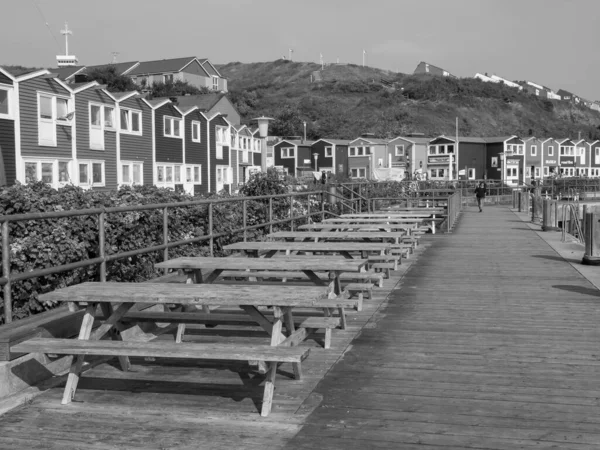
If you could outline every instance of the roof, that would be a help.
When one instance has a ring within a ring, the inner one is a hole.
[[[132,76],[139,75],[156,74],[172,72],[180,72],[188,65],[194,61],[198,61],[196,57],[186,57],[182,58],[175,58],[141,62],[130,72],[127,74]]]
[[[303,142],[302,140],[295,140],[285,139],[281,141],[277,143],[277,144],[285,142],[285,143],[289,143],[296,146],[309,146],[313,145],[315,141],[313,141],[307,140]]]
[[[110,66],[114,66],[118,74],[121,75],[126,73],[140,62],[134,61],[130,61],[132,62],[127,62],[107,64],[100,65],[86,66],[85,70],[87,74],[88,73],[94,70],[98,69],[102,69]]]
[[[313,142],[315,143],[321,141],[322,141],[335,145],[348,145],[350,141],[346,140],[334,139],[322,138],[317,141]]]
[[[87,67],[84,66],[68,66],[70,67],[55,68],[49,69],[51,73],[57,74],[58,78],[65,80],[73,76]]]
[[[182,113],[184,115],[188,114],[190,112],[195,109],[196,109],[196,107],[192,105],[188,106],[178,106],[178,108]]]
[[[416,144],[428,144],[432,139],[433,138],[421,137],[399,136],[389,141],[392,142],[397,139],[402,139],[406,141],[412,142]]]
[[[5,71],[10,74],[14,77],[18,77],[30,73],[38,72],[39,71],[43,69],[30,68],[19,66],[3,66],[4,71]]]
[[[510,139],[519,137],[515,136],[511,136],[489,137],[469,137],[459,136],[458,139],[459,143],[487,143],[504,142]],[[453,137],[442,135],[435,138],[429,140],[429,143],[438,139],[446,139],[456,143],[456,137]]]
[[[171,97],[177,99],[177,105],[181,107],[186,106],[197,106],[200,110],[209,111],[225,96],[225,94],[219,93],[208,93],[210,94],[191,95],[185,96],[181,96]]]
[[[373,138],[361,136],[349,142],[349,144],[362,139],[366,142],[373,144],[383,145],[387,145],[388,144],[390,140],[389,139]]]
[[[116,101],[119,101],[127,97],[132,96],[133,93],[137,94],[137,91],[131,91],[127,92],[112,92],[110,93],[113,98],[115,98]]]
[[[148,104],[150,104],[151,107],[156,108],[165,104],[169,102],[170,102],[170,100],[166,98],[157,98],[155,99],[147,100]]]

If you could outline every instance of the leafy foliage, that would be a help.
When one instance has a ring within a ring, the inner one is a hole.
[[[179,96],[188,95],[206,94],[212,92],[206,87],[199,88],[183,80],[174,80],[176,81],[167,83],[159,82],[153,83],[150,87],[150,98]]]
[[[88,80],[93,81],[97,81],[101,84],[106,84],[108,92],[122,92],[135,91],[139,89],[138,87],[129,76],[119,74],[115,65],[107,65],[91,70],[87,75]]]

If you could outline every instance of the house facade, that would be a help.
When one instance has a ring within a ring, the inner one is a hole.
[[[427,154],[430,138],[409,136],[407,137],[398,137],[392,140],[387,144],[388,150],[388,157],[391,162],[390,166],[404,171],[404,177],[409,177],[420,169],[422,172],[427,170]]]
[[[554,138],[547,138],[541,139],[540,146],[541,146],[542,166],[542,177],[548,177],[554,174],[558,173],[558,151],[557,144]]]
[[[341,153],[338,148],[339,147],[347,152],[348,146],[348,141],[329,139],[319,139],[312,144],[311,154],[314,162],[315,162],[315,171],[323,171],[335,174],[339,172],[337,166],[338,164],[338,154]],[[342,160],[342,167],[340,173],[346,174],[344,165]]]
[[[589,143],[590,151],[590,157],[589,176],[594,177],[600,177],[600,141],[597,140]]]
[[[291,176],[298,177],[306,176],[315,171],[314,159],[311,151],[313,142],[299,140],[285,139],[273,145],[273,150],[274,166],[284,171]]]
[[[456,169],[457,165],[458,157],[456,153],[456,143],[454,139],[444,136],[440,136],[431,140],[428,145],[427,158],[427,164],[423,171],[427,174],[427,178],[433,180],[449,180],[457,177]],[[414,172],[418,173],[419,168],[414,168]]]
[[[420,62],[412,73],[416,75],[420,74],[424,74],[436,76],[448,77],[457,78],[452,74],[446,70],[428,63],[424,62]]]
[[[0,186],[13,184],[16,180],[16,127],[15,123],[18,115],[18,108],[17,95],[14,84],[14,76],[0,67]]]
[[[532,180],[538,180],[542,177],[543,171],[542,144],[542,140],[534,136],[524,139],[525,147],[525,162],[526,167],[525,178],[525,183],[531,183]]]

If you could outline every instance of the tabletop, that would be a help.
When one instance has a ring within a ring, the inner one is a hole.
[[[318,224],[308,224],[299,226],[298,229],[303,230],[335,230],[333,229],[348,230],[375,231],[375,232],[383,230],[396,230],[400,229],[405,230],[409,230],[414,228],[414,224],[398,224],[376,223],[320,223]]]
[[[268,242],[239,242],[234,244],[230,244],[224,247],[225,250],[258,251],[262,250],[269,251],[307,251],[311,252],[315,251],[330,252],[372,251],[387,251],[391,249],[390,244],[383,243],[363,242],[299,242],[277,241],[270,241]]]
[[[396,232],[384,231],[369,231],[365,232],[355,231],[336,231],[332,232],[320,231],[291,232],[283,231],[268,234],[268,238],[277,239],[330,239],[354,241],[357,240],[399,240],[406,236],[406,233],[400,231]]]
[[[192,257],[182,257],[155,264],[155,268],[186,269],[236,270],[259,270],[296,271],[300,270],[319,271],[331,271],[358,272],[369,261],[365,259],[340,259],[322,258],[311,256],[305,256],[303,257],[290,257],[273,259],[267,258]]]
[[[388,217],[374,218],[357,217],[355,218],[335,218],[325,219],[322,223],[343,223],[341,224],[349,223],[384,224],[390,223],[395,224],[407,224],[420,223],[424,221],[424,219],[416,217],[410,217],[392,218]]]
[[[413,212],[408,211],[406,212],[398,212],[380,213],[358,214],[344,214],[340,216],[340,218],[367,219],[384,219],[388,218],[393,220],[405,218],[427,218],[441,214],[435,212],[431,213]]]
[[[304,286],[300,289],[296,286],[276,285],[262,285],[258,286],[226,284],[141,283],[109,282],[87,282],[39,295],[41,301],[75,302],[100,303],[104,302],[115,303],[123,302],[130,303],[169,303],[203,305],[236,306],[276,306],[285,307],[290,306],[309,307],[325,304],[329,307],[335,307],[336,298],[328,299],[329,291],[326,287]],[[345,304],[349,300],[340,298],[340,304]],[[281,265],[280,258],[277,265]]]

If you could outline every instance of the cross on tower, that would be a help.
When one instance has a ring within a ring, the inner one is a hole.
[[[68,24],[69,23],[65,22],[65,29],[64,29],[60,31],[65,37],[65,55],[69,56],[68,43],[68,36],[73,34],[71,30],[68,29]]]

